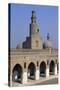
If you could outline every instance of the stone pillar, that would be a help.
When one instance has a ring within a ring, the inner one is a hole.
[[[49,66],[47,66],[46,71],[46,77],[49,77]]]
[[[59,73],[59,63],[57,63],[57,73]]]
[[[35,78],[35,80],[39,80],[39,69],[40,68],[36,67]]]
[[[13,85],[12,80],[12,76],[13,72],[12,74],[13,68],[14,67],[10,64],[12,64],[10,60],[9,65],[9,72],[8,70],[9,74],[9,86],[12,87]]]
[[[12,68],[13,67],[9,66],[9,69],[8,74],[9,72],[8,77],[8,86],[12,87],[13,86],[12,81]]]
[[[57,59],[55,62],[55,75],[57,75]]]
[[[49,77],[49,61],[47,61],[46,72],[46,77]]]
[[[57,64],[55,64],[55,75],[57,75]]]
[[[8,68],[8,86],[12,86],[12,72],[11,63],[10,56],[9,58],[8,65],[9,63]]]
[[[26,84],[27,82],[27,71],[25,71],[27,70],[23,71],[22,80],[22,84]]]
[[[10,75],[10,86],[12,87],[13,86],[12,83],[12,72]]]

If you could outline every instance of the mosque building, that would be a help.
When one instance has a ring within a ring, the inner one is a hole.
[[[50,36],[50,35],[48,32],[47,35],[46,39],[43,43],[42,37],[40,35],[39,28],[37,24],[37,20],[36,13],[35,11],[32,11],[31,22],[29,26],[29,36],[25,38],[27,39],[21,43],[23,44],[21,45],[18,44],[16,48],[12,48],[10,49],[9,60],[9,65],[8,76],[8,80],[9,86],[14,86],[15,84],[15,82],[21,84],[26,84],[30,81],[28,80],[38,80],[36,81],[40,80],[41,77],[45,77],[47,78],[54,75],[54,76],[58,74],[58,62],[59,64],[58,59],[58,49],[52,47],[52,42]]]

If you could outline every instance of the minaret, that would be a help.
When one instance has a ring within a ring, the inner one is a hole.
[[[31,38],[31,48],[34,49],[42,49],[42,41],[40,36],[39,35],[39,29],[36,21],[37,17],[36,16],[36,12],[34,11],[32,11],[31,21],[30,28],[30,34],[29,34]]]

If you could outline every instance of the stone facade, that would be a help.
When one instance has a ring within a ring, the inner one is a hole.
[[[18,48],[10,49],[9,58],[9,70],[8,75],[9,79],[8,77],[8,82],[9,86],[14,86],[14,82],[18,82],[22,84],[24,84],[28,83],[28,81],[29,79],[38,80],[41,78],[39,77],[49,77],[51,75],[57,75],[58,71],[58,62],[59,64],[58,59],[58,50],[53,48],[52,49],[52,45],[49,34],[47,36],[47,41],[43,43],[42,44],[42,39],[40,35],[39,37],[39,29],[36,22],[36,12],[34,11],[32,11],[32,14],[30,28],[30,32],[29,37],[26,38],[26,41],[23,42],[22,47],[23,48]]]

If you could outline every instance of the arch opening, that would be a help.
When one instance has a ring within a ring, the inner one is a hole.
[[[44,61],[42,63],[41,61],[40,68],[40,75],[41,77],[45,77],[46,75],[46,65]]]
[[[16,64],[13,69],[12,80],[15,82],[22,83],[22,69],[21,65],[17,64]]]
[[[49,73],[50,75],[54,75],[55,69],[55,65],[54,61],[52,61],[50,62]]]
[[[30,79],[34,80],[35,78],[35,64],[31,62],[28,67],[28,79]]]

